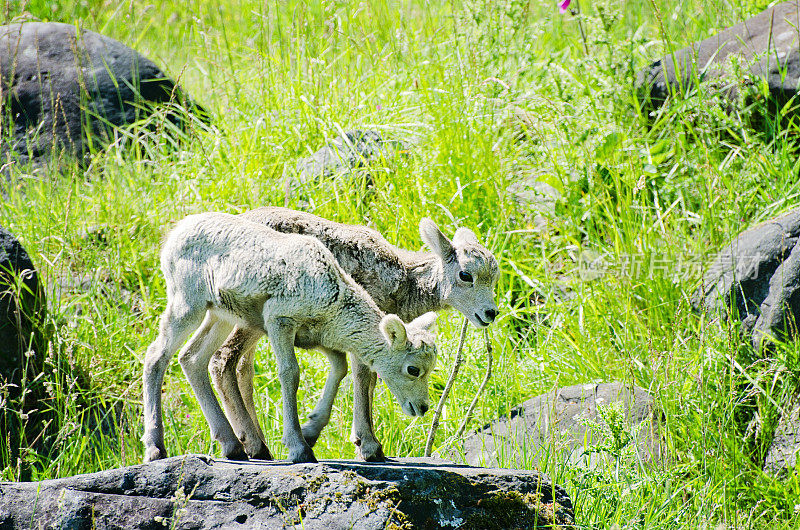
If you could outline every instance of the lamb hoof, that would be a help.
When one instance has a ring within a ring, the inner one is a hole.
[[[224,455],[224,458],[231,460],[238,461],[248,461],[249,459],[247,454],[241,445],[232,451]]]
[[[260,448],[254,453],[249,453],[252,459],[265,460],[270,460],[268,461],[275,460],[273,456],[266,445],[262,444]]]
[[[167,454],[166,449],[162,447],[148,447],[145,452],[144,463],[147,463],[166,458]]]
[[[387,460],[382,449],[382,445],[378,444],[377,447],[369,451],[365,450],[363,444],[357,446],[356,452],[356,456],[361,460],[368,462],[386,462]]]
[[[240,439],[247,455],[251,458],[263,460],[272,460],[274,459],[264,441],[260,438],[246,438]]]
[[[317,463],[318,461],[315,456],[312,449],[309,447],[305,447],[301,450],[296,452],[290,450],[289,459],[293,464],[303,463]]]

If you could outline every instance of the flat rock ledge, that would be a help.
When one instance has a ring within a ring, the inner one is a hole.
[[[395,459],[388,463],[374,464],[351,461],[329,460],[316,464],[290,464],[286,462],[232,462],[199,455],[187,455],[146,464],[36,483],[0,483],[0,528],[118,529],[283,528],[326,529],[350,528],[361,529],[459,528],[463,529],[552,528],[572,528],[574,517],[572,503],[564,490],[536,471],[475,468],[429,458]]]

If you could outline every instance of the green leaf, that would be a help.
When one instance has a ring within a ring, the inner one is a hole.
[[[606,159],[610,157],[618,147],[622,144],[623,138],[622,134],[616,132],[612,132],[605,136],[605,137],[600,144],[595,153],[595,157],[598,161]]]

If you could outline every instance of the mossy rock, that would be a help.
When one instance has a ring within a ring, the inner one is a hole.
[[[574,519],[572,503],[564,490],[536,471],[475,468],[435,459],[399,459],[384,464],[331,460],[315,464],[255,461],[244,463],[214,460],[205,456],[189,455],[142,465],[38,483],[0,483],[0,527],[14,529],[41,525],[59,527],[154,528],[158,525],[185,529],[243,527],[326,529],[335,528],[382,529],[442,528],[485,529],[532,528],[570,528]],[[26,500],[37,497],[35,505]]]

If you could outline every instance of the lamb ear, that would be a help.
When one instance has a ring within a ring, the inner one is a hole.
[[[436,324],[437,314],[434,312],[428,312],[418,317],[409,323],[409,327],[413,327],[416,329],[421,329],[426,330],[432,333],[436,333]]]
[[[422,218],[419,225],[420,235],[423,241],[433,252],[444,260],[447,261],[455,252],[451,241],[443,234],[434,221],[428,218]]]
[[[467,244],[473,244],[478,245],[480,244],[475,234],[470,229],[461,227],[457,229],[454,235],[452,242],[454,246],[462,245]]]
[[[384,316],[380,324],[380,329],[389,344],[395,349],[400,349],[406,344],[407,336],[405,325],[397,315],[389,314]]]

